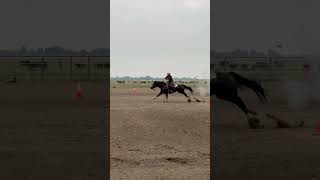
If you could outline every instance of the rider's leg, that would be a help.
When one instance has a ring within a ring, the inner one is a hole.
[[[171,82],[173,81],[169,82],[169,91],[170,93],[171,89],[173,89],[173,82]]]

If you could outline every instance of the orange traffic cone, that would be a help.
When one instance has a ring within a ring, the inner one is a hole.
[[[318,133],[319,135],[320,131],[320,122],[317,122],[315,130],[317,134]]]
[[[77,86],[75,97],[76,100],[78,100],[83,97],[84,94],[82,89],[80,85],[80,83],[78,83]]]

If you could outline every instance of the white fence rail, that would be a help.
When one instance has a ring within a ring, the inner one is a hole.
[[[286,78],[299,78],[300,76],[304,76],[311,72],[313,72],[316,68],[309,62],[303,57],[212,57],[211,60],[210,66],[212,74],[216,71],[232,71],[237,72],[246,76],[254,79],[265,80],[272,80]]]
[[[4,79],[15,76],[20,79],[109,79],[109,71],[110,67],[109,56],[0,56],[0,78]]]

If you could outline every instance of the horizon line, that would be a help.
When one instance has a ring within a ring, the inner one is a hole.
[[[110,76],[111,80],[113,78],[137,78],[135,79],[141,78],[145,78],[160,79],[164,79],[164,77],[147,76],[132,76],[126,75],[128,76]],[[196,79],[193,77],[176,77],[173,79]],[[210,79],[210,77],[206,78],[195,78],[198,79]]]

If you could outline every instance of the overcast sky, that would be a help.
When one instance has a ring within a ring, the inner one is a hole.
[[[1,25],[0,32],[0,49],[13,49],[18,48],[22,45],[26,45],[33,48],[42,47],[46,47],[56,45],[62,46],[71,49],[90,49],[98,47],[104,47],[108,46],[109,27],[107,26],[109,18],[108,15],[109,8],[107,6],[107,0],[23,0],[1,0],[0,5],[0,19]]]
[[[209,77],[210,33],[210,0],[115,0],[111,0],[111,42],[111,76],[146,76],[161,77],[165,76],[167,72],[171,72],[174,77],[194,77],[205,78]]]
[[[319,53],[320,41],[320,25],[318,18],[320,15],[319,6],[320,8],[320,2],[316,0],[310,0],[306,1],[298,0],[266,0],[262,1],[250,0],[214,0],[212,3],[212,32],[211,36],[212,40],[212,48],[218,50],[232,50],[238,48],[250,48],[262,50],[275,47],[275,41],[280,40],[284,45],[284,49],[281,51],[292,52],[306,52]]]

